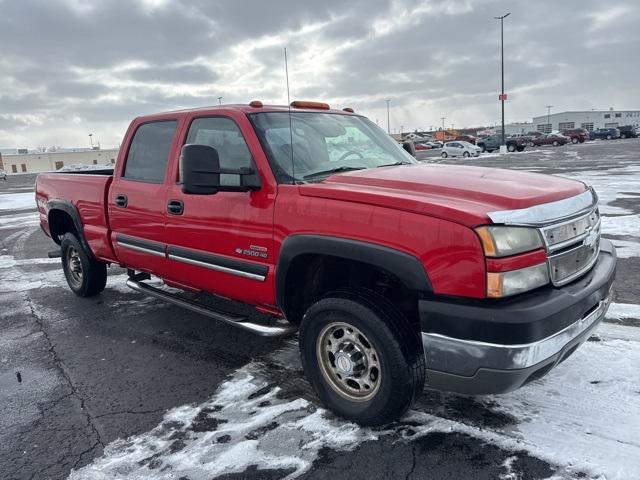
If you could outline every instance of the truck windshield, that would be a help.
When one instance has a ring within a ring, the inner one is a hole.
[[[378,127],[364,117],[329,113],[299,112],[291,112],[291,131],[288,112],[264,112],[249,115],[279,183],[286,183],[319,181],[334,173],[392,165],[416,163],[415,159]]]

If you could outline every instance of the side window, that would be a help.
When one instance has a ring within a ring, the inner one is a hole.
[[[186,142],[188,144],[199,144],[212,146],[217,150],[221,168],[228,168],[235,169],[243,167],[252,167],[252,157],[241,131],[235,122],[229,118],[220,117],[196,118],[190,126]],[[220,179],[221,185],[232,186],[239,185],[239,176],[221,174]]]
[[[143,124],[137,130],[133,138],[126,160],[124,178],[152,183],[163,183],[165,172],[171,145],[177,126],[177,121],[160,121]]]

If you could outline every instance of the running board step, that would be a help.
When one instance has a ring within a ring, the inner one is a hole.
[[[195,312],[240,328],[251,332],[261,336],[272,337],[286,336],[293,333],[298,329],[293,325],[289,324],[286,320],[277,320],[275,325],[264,325],[250,321],[244,317],[232,315],[215,310],[198,302],[181,297],[167,292],[142,282],[130,279],[126,281],[126,285],[137,291],[154,297]]]

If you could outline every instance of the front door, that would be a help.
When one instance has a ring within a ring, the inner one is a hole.
[[[178,123],[175,118],[141,124],[135,128],[124,165],[119,166],[119,171],[110,189],[108,203],[112,240],[118,259],[127,267],[163,276],[167,267],[164,223],[165,217],[165,197],[167,188],[165,182],[168,159],[173,149]]]
[[[167,203],[166,235],[169,261],[171,265],[167,278],[191,287],[256,304],[272,304],[274,264],[273,247],[273,213],[275,192],[264,183],[261,189],[249,192],[220,192],[210,195],[184,194],[181,189],[179,175],[176,170],[176,182],[168,182]],[[222,115],[193,118],[186,132],[184,143],[209,145],[217,149],[221,168],[234,169],[242,167],[256,168],[254,160],[236,120],[247,122],[246,118],[233,119],[229,116]],[[239,176],[221,174],[221,185],[239,185]]]

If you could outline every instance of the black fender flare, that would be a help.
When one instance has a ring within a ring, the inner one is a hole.
[[[49,229],[51,236],[55,243],[59,243],[58,239],[51,233],[51,226],[50,215],[52,211],[62,211],[69,215],[73,223],[81,244],[88,254],[93,258],[95,257],[86,240],[80,214],[76,206],[67,200],[58,199],[48,200],[46,206],[47,216],[47,220],[49,224]]]
[[[338,237],[308,234],[296,234],[286,238],[282,244],[276,268],[276,300],[278,305],[283,311],[286,307],[286,296],[287,274],[292,263],[299,255],[312,254],[325,255],[358,261],[379,267],[395,275],[407,288],[420,292],[432,292],[432,286],[424,267],[418,258],[405,252],[377,244]]]

